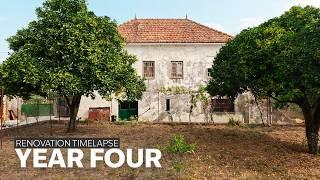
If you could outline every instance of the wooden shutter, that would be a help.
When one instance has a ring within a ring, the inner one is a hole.
[[[171,64],[172,67],[171,72],[171,78],[176,78],[174,79],[178,78],[181,79],[179,78],[183,78],[183,62],[181,61],[172,61]]]
[[[177,63],[176,62],[172,62],[172,75],[171,73],[172,78],[176,78],[177,76]]]
[[[177,78],[183,78],[183,62],[177,62]]]

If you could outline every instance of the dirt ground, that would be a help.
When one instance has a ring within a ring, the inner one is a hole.
[[[4,134],[2,151],[0,149],[0,179],[176,179],[180,176],[181,179],[198,179],[229,178],[233,179],[244,178],[254,179],[258,178],[269,179],[279,178],[320,179],[320,156],[310,155],[306,153],[306,144],[304,136],[304,128],[300,126],[247,127],[231,127],[224,125],[184,125],[150,124],[131,123],[121,124],[97,123],[78,125],[78,130],[73,133],[66,133],[65,128],[67,124],[55,123],[52,126],[53,137],[116,137],[120,138],[122,149],[131,148],[135,149],[140,148],[155,148],[165,146],[171,137],[175,134],[180,134],[184,135],[188,143],[196,143],[196,151],[192,154],[187,154],[180,160],[184,167],[183,171],[179,175],[174,168],[177,157],[169,153],[162,152],[161,164],[162,168],[159,169],[155,168],[148,169],[143,167],[136,169],[131,169],[126,165],[118,169],[112,169],[102,164],[97,163],[97,168],[93,169],[87,167],[80,169],[65,169],[61,168],[45,169],[38,169],[32,168],[32,161],[28,161],[27,168],[21,170],[19,160],[14,150],[13,143],[14,137],[50,137],[50,123],[43,123],[17,129],[7,130]],[[83,161],[84,164],[89,163],[88,154]]]

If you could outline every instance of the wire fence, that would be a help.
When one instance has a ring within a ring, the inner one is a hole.
[[[33,96],[29,99],[25,100],[19,97],[11,97],[5,96],[4,92],[0,87],[0,147],[2,150],[2,140],[4,136],[4,132],[8,129],[14,128],[18,130],[23,126],[27,126],[32,124],[36,124],[44,122],[49,122],[50,126],[48,133],[52,137],[53,133],[52,127],[53,121],[60,121],[67,120],[69,116],[69,110],[63,98],[59,97],[57,94],[49,95],[50,98],[45,98],[38,96]]]

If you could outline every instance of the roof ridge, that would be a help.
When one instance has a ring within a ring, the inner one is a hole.
[[[134,21],[143,20],[187,20],[189,19],[181,18],[138,18],[134,19],[131,19],[127,21],[126,21],[123,23],[118,25],[121,26],[127,24]]]
[[[196,24],[211,30],[213,30],[219,33],[221,33],[230,37],[231,39],[233,36],[226,33],[218,30],[211,27],[209,27],[200,23],[197,22],[190,19],[185,19],[188,20]]]
[[[187,20],[184,18],[138,18],[136,19],[132,19],[135,20]]]

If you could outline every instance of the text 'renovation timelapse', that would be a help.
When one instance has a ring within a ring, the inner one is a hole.
[[[15,148],[120,148],[120,142],[119,138],[76,138],[71,139],[65,138],[56,138],[52,139],[40,138],[39,139],[35,138],[16,138],[15,141],[15,145],[14,143]]]

